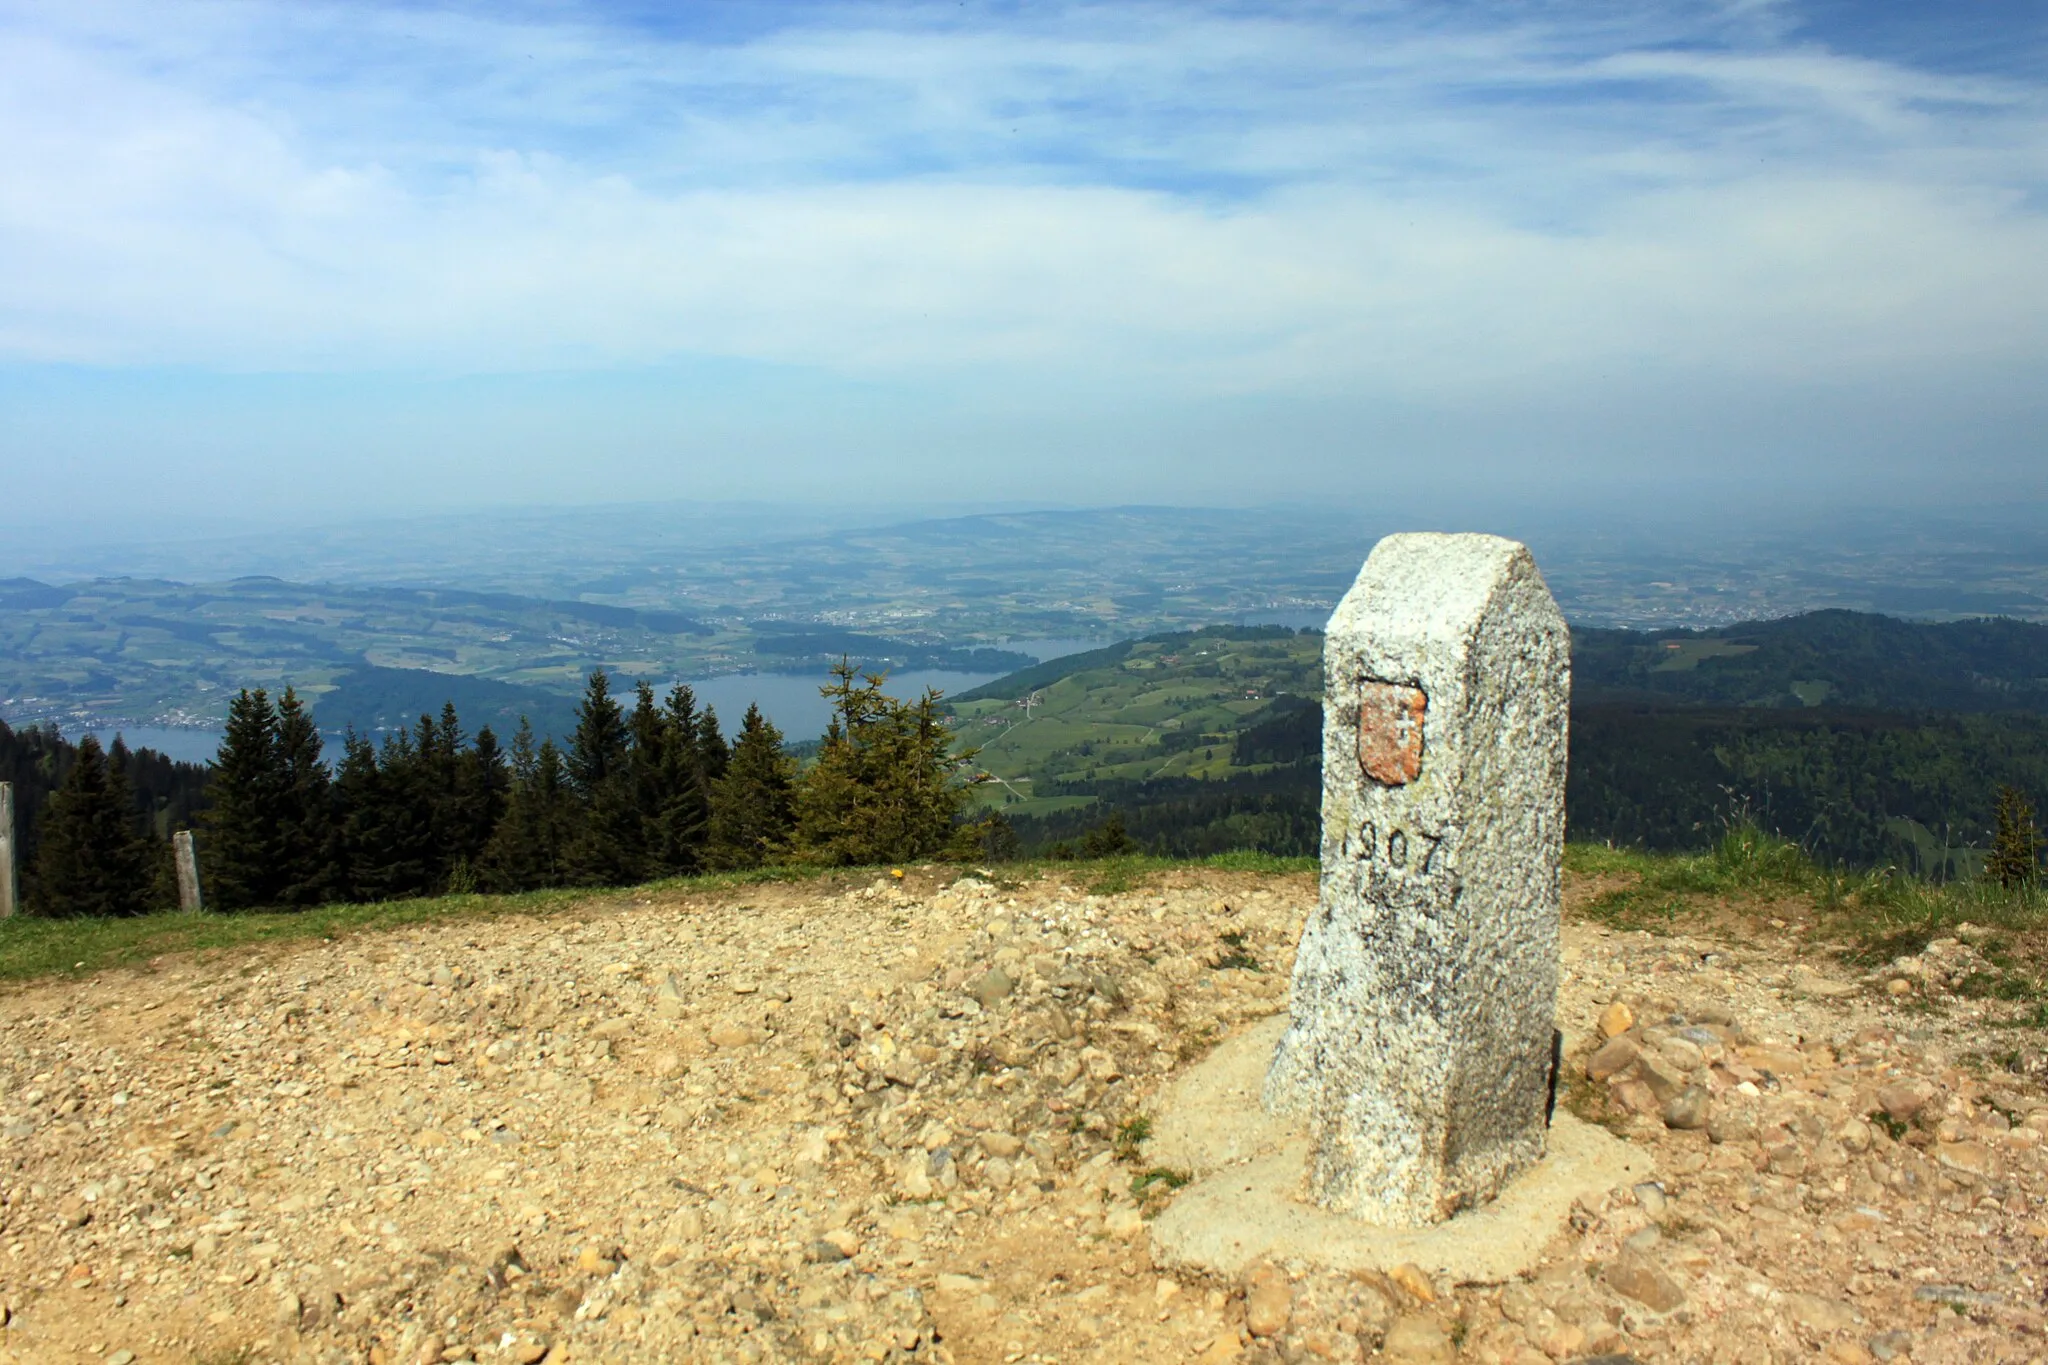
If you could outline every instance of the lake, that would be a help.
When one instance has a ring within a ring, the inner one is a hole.
[[[830,707],[819,694],[820,676],[751,672],[690,681],[700,702],[715,707],[726,735],[736,734],[747,705],[755,702],[790,742],[821,737],[829,718]],[[179,761],[205,763],[215,756],[222,738],[219,730],[198,727],[122,726],[120,732],[130,749],[150,748]],[[890,695],[913,700],[926,687],[937,688],[951,696],[993,680],[1003,674],[938,670],[910,670],[890,675],[885,689]],[[1043,661],[1104,647],[1111,638],[1047,637],[1005,640],[1000,646]],[[111,743],[115,731],[103,728],[79,729],[65,727],[65,736],[74,741],[85,733],[94,733],[104,745]],[[341,759],[341,736],[323,735],[323,756],[332,764]]]

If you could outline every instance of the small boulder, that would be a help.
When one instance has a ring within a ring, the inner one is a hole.
[[[1585,1074],[1589,1080],[1599,1082],[1607,1080],[1636,1062],[1640,1050],[1633,1040],[1624,1035],[1611,1038],[1592,1054],[1585,1063]]]
[[[1933,1098],[1936,1092],[1932,1085],[1922,1080],[1909,1079],[1882,1086],[1876,1093],[1878,1104],[1887,1116],[1897,1122],[1911,1122]]]
[[[1293,1293],[1286,1272],[1270,1262],[1261,1262],[1253,1267],[1247,1278],[1246,1295],[1246,1328],[1254,1337],[1275,1338],[1285,1332],[1291,1315]]]
[[[1667,1127],[1678,1130],[1696,1130],[1706,1126],[1710,1107],[1708,1090],[1698,1085],[1690,1085],[1666,1101],[1661,1114]]]
[[[1626,1247],[1606,1269],[1605,1278],[1608,1287],[1621,1296],[1628,1298],[1659,1314],[1670,1312],[1685,1302],[1685,1291],[1670,1275],[1645,1254]]]
[[[1383,1342],[1379,1359],[1411,1365],[1449,1365],[1455,1358],[1454,1347],[1443,1329],[1431,1319],[1417,1315],[1408,1315],[1396,1319],[1389,1329]]]
[[[1003,968],[997,967],[992,969],[975,984],[969,993],[985,1010],[989,1010],[1008,998],[1015,991],[1015,982]]]

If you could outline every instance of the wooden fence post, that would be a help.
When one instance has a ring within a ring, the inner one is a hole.
[[[204,909],[193,833],[187,829],[173,833],[172,838],[180,910],[188,912],[196,912]]]
[[[16,842],[13,786],[9,783],[0,783],[0,918],[12,917],[17,911]]]

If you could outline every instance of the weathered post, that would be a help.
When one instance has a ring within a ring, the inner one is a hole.
[[[1385,1225],[1431,1224],[1488,1199],[1544,1154],[1557,985],[1569,667],[1568,630],[1527,548],[1487,535],[1400,534],[1381,540],[1330,621],[1326,640],[1320,907],[1304,930],[1292,981],[1291,1020],[1266,1078],[1267,1107],[1303,1119],[1314,1145],[1308,1192],[1321,1206]]]
[[[0,918],[12,917],[17,911],[16,848],[13,788],[11,783],[0,783]]]
[[[172,835],[175,868],[180,910],[188,912],[202,911],[203,906],[194,838],[192,831],[180,830]]]

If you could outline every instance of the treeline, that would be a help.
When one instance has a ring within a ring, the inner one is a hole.
[[[1939,715],[1872,712],[1593,705],[1573,707],[1566,803],[1568,838],[1666,851],[1708,848],[1732,820],[1747,820],[1797,843],[1821,862],[1866,867],[1896,866],[1917,874],[1946,878],[1971,874],[1995,842],[2002,794],[2010,790],[2039,807],[2048,793],[2048,717],[2012,713]],[[1321,708],[1311,701],[1283,697],[1258,714],[1234,738],[1233,762],[1256,770],[1229,778],[1043,783],[1040,795],[1092,797],[1091,803],[1013,821],[1023,849],[1037,855],[1076,847],[1113,814],[1145,850],[1179,857],[1242,849],[1312,857],[1319,842]]]
[[[75,874],[92,866],[97,849],[107,848],[119,871],[108,884],[118,895],[151,903],[176,896],[171,886],[166,840],[173,829],[188,827],[205,804],[207,769],[202,765],[176,762],[150,748],[131,751],[118,739],[105,749],[90,735],[75,745],[63,739],[54,726],[34,726],[15,730],[0,721],[0,782],[10,783],[14,792],[18,867],[23,905],[32,913],[63,913],[67,907],[97,902],[102,890],[82,883]]]
[[[507,747],[487,725],[468,735],[453,704],[374,745],[351,732],[338,765],[326,764],[310,711],[290,687],[275,701],[260,689],[236,697],[196,827],[206,904],[214,910],[283,909],[446,893],[632,884],[674,875],[792,861],[844,866],[906,861],[948,852],[972,858],[1004,846],[1008,827],[997,817],[970,824],[961,818],[974,782],[931,693],[909,702],[884,694],[882,677],[841,664],[821,691],[833,704],[833,718],[809,765],[799,769],[777,729],[752,706],[729,745],[713,712],[680,683],[661,698],[643,682],[626,706],[602,669],[590,674],[569,743],[538,742],[524,723]],[[97,870],[97,891],[86,897],[47,879],[30,908],[43,915],[138,913],[172,900],[160,832],[108,819],[107,777],[80,777],[86,745],[70,779],[52,795],[42,858],[55,838],[50,822],[67,802],[100,810],[97,823],[76,821],[66,856]]]
[[[1256,851],[1288,856],[1314,856],[1318,851],[1320,768],[1295,766],[1218,780],[1187,778],[1061,784],[1046,794],[1089,795],[1094,802],[1040,815],[1011,817],[1016,838],[1022,851],[1047,857],[1098,856],[1134,850],[1172,857],[1201,857],[1223,852]]]
[[[1996,617],[1944,622],[1909,621],[1871,613],[1829,609],[1791,617],[1699,630],[1630,631],[1579,627],[1572,632],[1574,698],[1581,703],[1687,704],[1726,707],[1793,708],[1814,704],[1912,714],[1927,711],[2048,711],[2048,624]]]
[[[2016,790],[2037,803],[2048,790],[2048,717],[2016,713],[1935,715],[1833,710],[1697,709],[1616,705],[1577,707],[1573,710],[1567,810],[1569,837],[1663,850],[1698,848],[1709,844],[1733,812],[1744,812],[1765,830],[1789,838],[1821,861],[1869,867],[1891,865],[1942,878],[1957,876],[1975,862],[1957,854],[1993,846],[2001,791]],[[1926,831],[1950,851],[1929,857]]]

